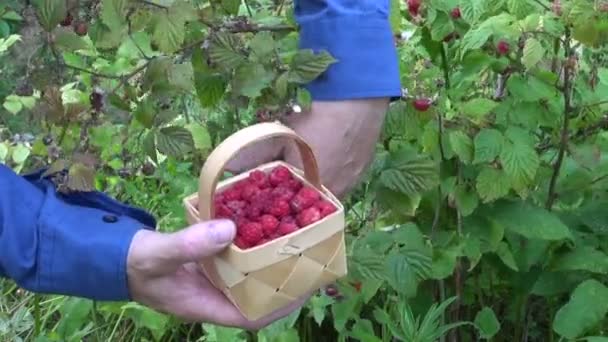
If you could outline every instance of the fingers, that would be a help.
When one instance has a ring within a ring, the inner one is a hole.
[[[182,265],[191,262],[197,262],[206,257],[216,254],[231,244],[236,234],[236,228],[233,222],[228,220],[213,220],[196,224],[178,232],[166,234],[144,231],[137,233],[134,239],[128,260],[129,266],[150,275],[161,275],[174,271]]]

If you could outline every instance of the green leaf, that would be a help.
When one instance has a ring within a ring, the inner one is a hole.
[[[383,280],[387,277],[384,276],[385,268],[385,258],[367,248],[360,248],[348,258],[349,266],[349,272],[351,272],[355,278],[364,279],[370,279]]]
[[[490,210],[488,214],[491,220],[501,225],[507,230],[525,237],[529,239],[535,239],[551,241],[556,241],[573,238],[569,229],[555,214],[544,209],[522,201],[516,202],[510,202],[504,201],[495,204]]]
[[[473,159],[473,142],[467,134],[462,131],[454,131],[449,134],[449,141],[453,150],[464,164],[470,164]]]
[[[487,28],[483,27],[478,27],[467,31],[462,38],[460,47],[461,49],[461,56],[464,56],[467,51],[471,50],[475,50],[481,48],[487,41],[493,32]]]
[[[582,336],[600,323],[605,317],[608,310],[608,288],[596,280],[591,279],[583,282],[573,291],[569,301],[558,310],[553,321],[553,330],[561,336],[568,339],[575,339]]]
[[[389,20],[392,32],[397,32],[401,31],[400,29],[402,17],[401,18],[400,7],[401,1],[399,0],[390,0],[390,6],[389,13],[390,11]]]
[[[209,50],[209,57],[213,63],[218,64],[227,70],[231,70],[236,68],[240,65],[245,62],[244,56],[239,52],[238,47],[239,45],[237,37],[228,33],[220,32],[215,36],[210,45]]]
[[[386,261],[387,279],[388,283],[392,286],[394,290],[407,296],[414,296],[417,290],[418,280],[416,273],[412,265],[406,256],[401,254],[391,254]]]
[[[21,102],[17,96],[13,95],[8,95],[5,99],[3,106],[6,110],[13,114],[17,114],[23,107],[22,103]]]
[[[55,35],[55,45],[61,49],[71,52],[76,50],[87,49],[88,45],[87,44],[82,37],[78,36],[77,34],[70,30],[61,29],[57,31]]]
[[[184,23],[179,19],[171,17],[170,13],[166,11],[161,11],[157,13],[152,39],[153,37],[153,42],[157,44],[160,51],[170,54],[178,50],[184,40]]]
[[[564,294],[573,290],[582,280],[588,277],[585,275],[576,274],[569,272],[543,272],[538,278],[532,289],[531,293],[540,296],[551,297]]]
[[[495,129],[482,129],[476,136],[474,142],[474,159],[473,163],[477,164],[482,163],[491,162],[495,160],[501,152],[504,141],[503,136],[501,132]]]
[[[545,51],[543,47],[540,42],[536,38],[531,37],[526,40],[524,47],[522,58],[522,62],[527,69],[530,69],[536,65],[544,57]]]
[[[498,247],[496,251],[496,253],[503,263],[514,271],[519,271],[515,260],[513,254],[510,249],[507,243],[503,241],[501,241],[498,245]]]
[[[479,203],[479,199],[476,193],[470,190],[464,185],[457,185],[454,194],[456,205],[463,217],[471,215],[477,207]]]
[[[190,123],[186,128],[191,132],[193,139],[194,143],[194,147],[199,150],[208,151],[212,146],[212,142],[211,137],[206,127],[200,124],[196,123]]]
[[[462,104],[461,110],[463,114],[471,118],[473,121],[478,123],[483,120],[483,118],[498,106],[498,103],[489,99],[483,98],[475,98]]]
[[[486,0],[459,0],[459,6],[461,13],[462,19],[471,25],[477,23],[482,16],[486,10]]]
[[[125,26],[126,26],[127,22],[126,22],[129,0],[103,0],[101,6],[101,11],[100,16],[103,23],[112,31],[122,31]]]
[[[564,254],[558,256],[552,263],[554,265],[551,270],[560,271],[586,271],[601,274],[608,274],[608,255],[590,246],[581,246]]]
[[[318,326],[321,326],[326,316],[326,309],[333,301],[330,296],[318,295],[310,298],[309,304],[312,309],[313,320],[314,319]]]
[[[223,7],[226,12],[232,15],[238,15],[238,12],[241,4],[241,0],[221,0],[222,7]]]
[[[190,151],[194,148],[194,142],[191,132],[184,128],[176,126],[162,127],[156,135],[157,139],[157,147],[160,152],[168,156],[179,157]]]
[[[271,85],[271,83],[274,78],[273,72],[266,69],[262,64],[256,63],[248,63],[237,68],[232,82],[233,90],[237,93],[251,98],[255,98],[261,95],[261,91]]]
[[[134,112],[134,116],[136,120],[146,128],[151,128],[154,122],[155,110],[154,106],[152,102],[148,97],[140,102]]]
[[[57,327],[57,333],[64,338],[67,339],[84,327],[85,323],[89,321],[89,315],[93,307],[93,303],[91,300],[78,298],[69,298],[60,306],[59,313],[61,314],[61,318]]]
[[[514,189],[519,190],[524,189],[527,185],[531,184],[535,177],[540,164],[540,160],[534,148],[525,142],[519,141],[511,143],[512,142],[505,141],[500,156],[500,161],[504,169],[505,173],[509,178]]]
[[[382,340],[377,337],[374,331],[371,321],[364,319],[358,318],[351,328],[350,332],[347,334],[356,340],[360,341],[373,342],[382,342]]]
[[[66,0],[36,0],[35,4],[37,8],[38,16],[40,23],[46,31],[51,32],[67,15]]]
[[[431,36],[433,40],[438,41],[443,41],[443,39],[455,30],[454,24],[448,14],[444,12],[437,12],[437,15],[431,26]]]
[[[27,158],[30,154],[31,150],[22,144],[17,144],[19,145],[14,146],[12,150],[12,156],[13,162],[14,162],[19,165],[25,162]]]
[[[144,153],[148,156],[156,163],[158,163],[156,145],[155,139],[155,135],[154,131],[149,131],[146,135],[142,143],[142,148]]]
[[[209,108],[218,105],[222,98],[226,90],[228,84],[225,78],[222,74],[211,71],[206,63],[200,47],[197,47],[194,51],[193,55],[191,59],[194,73],[194,82],[199,101],[203,108]]]
[[[321,74],[332,64],[338,61],[325,51],[316,54],[310,49],[305,49],[303,50],[299,50],[292,60],[290,74],[290,80],[294,82],[302,83],[302,84],[311,82]]]
[[[70,166],[68,173],[68,179],[67,186],[70,190],[75,191],[87,192],[95,190],[95,170],[81,163],[75,163]]]
[[[297,103],[302,106],[305,111],[309,111],[311,109],[312,101],[312,96],[308,90],[304,88],[299,87],[297,90],[297,94],[296,99],[297,97]]]
[[[486,339],[490,339],[498,333],[500,329],[500,323],[491,307],[483,307],[476,315],[474,321],[475,325],[479,331],[481,338]]]
[[[0,142],[0,162],[4,163],[9,152],[7,144],[3,142]]]
[[[492,202],[508,195],[510,188],[510,183],[504,172],[504,171],[486,167],[478,174],[476,182],[476,189],[484,203]]]
[[[16,12],[12,10],[8,10],[3,14],[1,18],[5,20],[18,21],[22,21],[23,19],[23,17]]]
[[[263,31],[257,33],[253,38],[250,43],[250,47],[252,51],[256,56],[258,60],[263,61],[271,56],[275,49],[275,43],[273,37],[271,33],[267,31]]]
[[[397,152],[389,161],[388,167],[380,174],[380,182],[390,189],[408,195],[416,195],[425,191],[429,190],[438,185],[439,180],[437,167],[434,161],[427,157],[410,153]]]

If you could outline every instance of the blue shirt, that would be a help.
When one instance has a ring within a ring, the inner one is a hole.
[[[117,201],[100,192],[59,194],[51,181],[42,177],[42,170],[22,177],[4,165],[0,165],[0,276],[12,279],[22,287],[33,292],[76,296],[99,300],[129,300],[126,270],[126,262],[130,244],[135,233],[141,229],[154,229],[156,221],[148,212]],[[317,51],[326,50],[339,61],[307,86],[314,100],[338,100],[379,97],[399,97],[401,93],[397,56],[389,23],[389,0],[296,0],[295,16],[300,28],[300,48]]]

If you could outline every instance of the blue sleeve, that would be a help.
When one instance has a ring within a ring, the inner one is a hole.
[[[362,98],[385,97],[401,97],[401,89],[398,58],[389,19],[390,0],[295,0],[294,16],[300,27],[300,48],[316,51],[326,50],[338,61],[330,66],[327,71],[307,86],[314,100],[329,101]]]
[[[57,192],[55,186],[49,179],[42,177],[43,170],[24,176],[19,176],[6,166],[0,164],[0,276],[10,278],[22,287],[33,292],[75,296],[99,300],[130,300],[126,272],[126,263],[129,247],[134,234],[141,229],[154,229],[156,223],[153,217],[142,210],[122,204],[99,192],[73,193],[66,195]]]

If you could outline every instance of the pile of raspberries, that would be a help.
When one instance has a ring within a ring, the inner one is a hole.
[[[233,243],[241,249],[245,249],[262,245],[272,240],[292,233],[308,226],[335,212],[337,208],[334,204],[324,199],[318,190],[304,184],[285,166],[277,166],[267,173],[259,170],[251,171],[246,179],[241,180],[215,195],[214,199],[215,213],[215,218],[227,218],[233,220],[237,226],[237,234]]]

